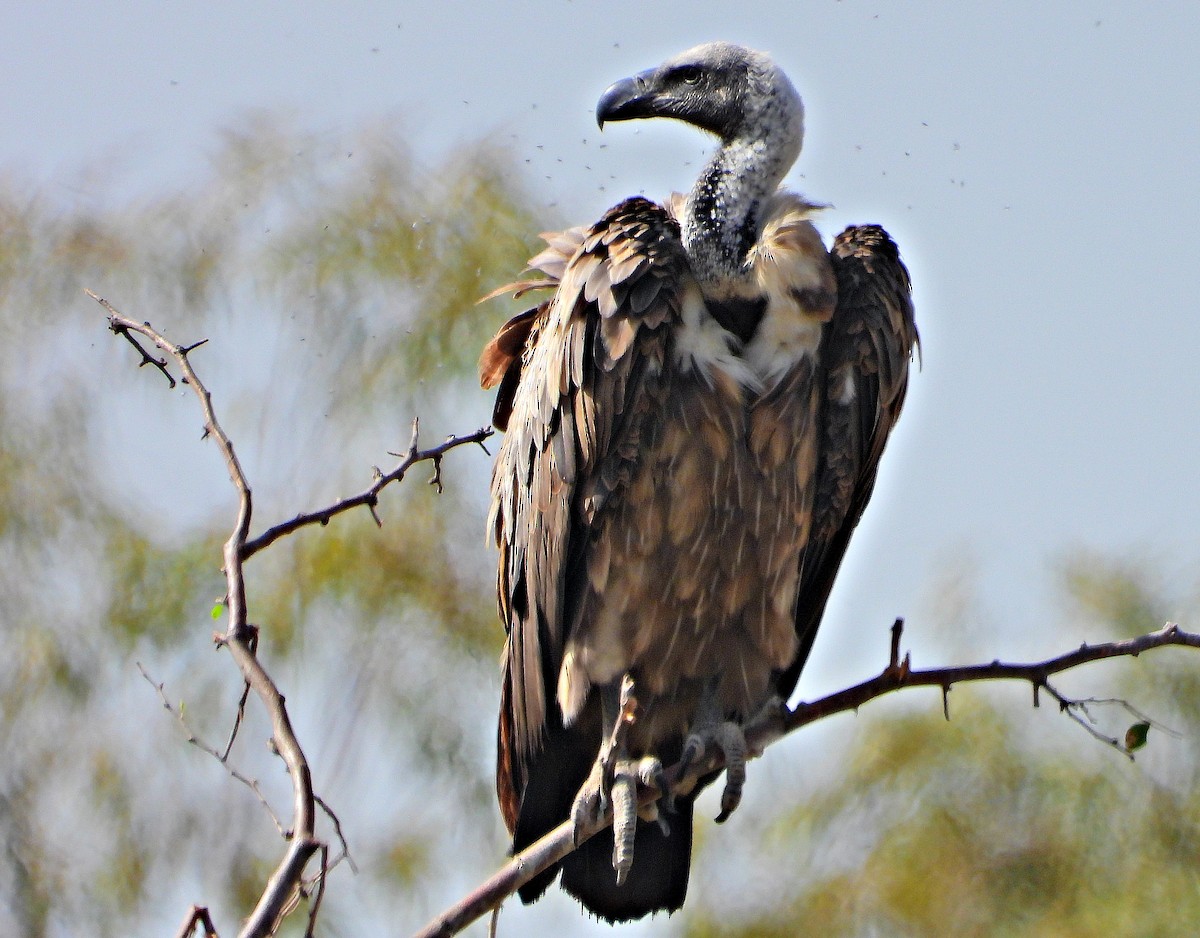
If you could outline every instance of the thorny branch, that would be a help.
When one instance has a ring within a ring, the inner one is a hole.
[[[204,436],[216,441],[239,499],[236,524],[223,549],[228,627],[223,635],[214,636],[218,646],[229,649],[247,685],[238,706],[238,715],[224,756],[202,742],[185,726],[191,742],[216,757],[233,775],[260,795],[256,783],[235,772],[226,762],[243,715],[247,695],[252,689],[262,702],[272,722],[272,745],[285,763],[293,784],[293,809],[291,829],[284,834],[290,844],[240,933],[243,938],[259,938],[273,933],[282,917],[315,885],[315,895],[310,903],[307,934],[312,934],[323,896],[327,872],[343,858],[353,867],[337,816],[313,792],[310,769],[290,721],[283,696],[257,658],[257,628],[248,622],[243,563],[282,536],[308,524],[324,524],[335,515],[364,504],[379,524],[375,509],[380,489],[394,481],[399,481],[415,463],[428,460],[434,463],[433,483],[441,492],[441,459],[448,450],[467,443],[482,443],[493,431],[486,427],[464,437],[452,436],[438,446],[423,451],[418,448],[418,424],[414,421],[410,446],[399,465],[385,476],[377,470],[375,482],[364,492],[316,512],[299,516],[267,531],[251,542],[249,535],[253,505],[251,489],[230,440],[218,422],[210,393],[193,370],[188,354],[208,340],[185,346],[173,344],[147,322],[139,323],[124,316],[106,300],[90,290],[84,290],[108,312],[110,330],[130,342],[142,357],[139,367],[150,363],[166,377],[170,388],[177,386],[167,362],[172,359],[183,374],[179,381],[189,386],[198,398],[204,417]],[[341,845],[341,854],[330,864],[327,846],[315,837],[315,805],[319,803],[330,817]],[[206,909],[194,907],[179,934],[188,936],[199,923],[212,938],[216,935]],[[321,854],[321,868],[311,884],[305,885],[304,870],[315,854]],[[165,356],[155,359],[146,349],[137,336],[150,341]],[[174,712],[161,687],[143,673],[157,689],[165,707]]]
[[[1171,623],[1156,631],[1128,640],[1081,646],[1073,651],[1039,662],[1010,664],[997,661],[981,665],[913,670],[908,655],[900,658],[901,619],[891,629],[891,651],[888,664],[878,676],[814,702],[771,708],[745,728],[748,756],[759,756],[771,744],[801,727],[837,713],[858,710],[862,705],[898,690],[911,687],[937,687],[945,697],[952,686],[964,683],[1001,680],[1027,681],[1032,687],[1036,707],[1040,690],[1051,695],[1062,710],[1103,741],[1131,758],[1134,754],[1123,744],[1100,733],[1082,719],[1089,704],[1119,703],[1141,718],[1137,711],[1122,701],[1074,700],[1061,694],[1048,683],[1052,676],[1104,658],[1137,657],[1144,652],[1161,647],[1180,646],[1200,648],[1200,633],[1188,633]],[[577,832],[569,820],[514,857],[466,897],[417,932],[413,938],[447,938],[496,908],[522,885],[569,854],[577,846],[611,824],[611,811],[608,817]],[[720,752],[689,766],[683,778],[677,765],[667,769],[664,775],[671,791],[686,790],[699,778],[723,767]],[[656,799],[657,791],[639,791],[643,805]]]
[[[374,481],[367,489],[316,511],[300,514],[288,521],[275,525],[243,545],[243,560],[248,559],[280,538],[302,527],[314,524],[325,525],[337,515],[360,506],[367,506],[377,525],[383,525],[376,511],[379,493],[387,485],[402,480],[409,469],[418,462],[433,461],[435,469],[429,483],[442,492],[441,469],[442,456],[451,449],[467,444],[477,444],[483,447],[483,442],[495,432],[491,427],[484,427],[464,436],[452,435],[436,446],[423,450],[418,448],[419,421],[414,418],[410,446],[404,454],[389,453],[401,459],[400,463],[385,475],[376,467]]]
[[[137,333],[153,342],[156,347],[175,361],[198,399],[204,415],[205,435],[216,441],[240,500],[235,527],[223,549],[229,625],[217,644],[229,650],[247,682],[263,702],[272,722],[274,748],[284,760],[293,783],[293,813],[289,847],[240,934],[245,938],[260,938],[273,932],[285,906],[299,883],[306,865],[321,846],[315,835],[315,807],[309,766],[292,727],[282,694],[256,657],[250,643],[254,630],[248,623],[242,549],[247,539],[252,515],[252,492],[231,442],[216,418],[211,395],[197,376],[187,356],[196,346],[185,347],[172,343],[146,323],[138,323],[121,315],[112,305],[88,289],[89,294],[108,311],[110,328],[117,334]]]

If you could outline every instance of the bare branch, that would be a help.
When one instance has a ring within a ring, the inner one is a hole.
[[[315,898],[311,902],[305,934],[305,938],[313,938],[315,931],[316,921],[324,895],[326,879],[328,872],[331,867],[328,860],[328,847],[322,843],[320,850],[321,854],[320,871],[317,878]]]
[[[331,870],[344,860],[348,865],[353,873],[358,874],[358,868],[349,851],[348,843],[344,835],[339,817],[319,795],[314,795],[315,800],[332,823],[342,851],[328,864],[328,869]]]
[[[262,792],[258,781],[242,774],[228,762],[228,750],[224,755],[197,736],[188,723],[181,709],[177,711],[173,706],[165,693],[164,684],[153,679],[140,662],[136,662],[136,666],[146,681],[152,685],[157,692],[163,708],[176,717],[186,736],[186,741],[190,744],[212,756],[226,769],[230,776],[250,789],[258,798],[270,816],[281,836],[286,836],[285,830],[277,815]]]
[[[785,733],[834,713],[858,709],[862,704],[901,688],[927,686],[947,689],[955,684],[988,680],[1018,680],[1028,682],[1036,688],[1045,688],[1050,676],[1099,660],[1120,657],[1136,657],[1146,651],[1167,646],[1200,647],[1200,634],[1185,632],[1172,622],[1161,629],[1132,639],[1091,645],[1085,644],[1073,651],[1041,662],[1009,665],[996,660],[989,664],[922,670],[910,670],[904,674],[891,674],[886,671],[875,678],[815,702],[798,704],[785,719],[782,729]]]
[[[177,933],[177,938],[191,938],[197,923],[204,929],[204,938],[219,938],[212,922],[207,908],[193,905]]]
[[[230,732],[222,758],[228,758],[238,734],[240,728],[244,719],[246,705],[251,688],[248,682],[244,682],[242,694],[239,699],[234,722]],[[256,642],[252,649],[257,653]]]
[[[954,684],[1002,680],[1023,680],[1053,696],[1065,712],[1104,742],[1131,756],[1131,752],[1121,743],[1104,736],[1079,718],[1080,708],[1090,702],[1066,698],[1049,685],[1049,677],[1106,658],[1134,657],[1158,647],[1179,646],[1200,648],[1200,634],[1186,632],[1170,622],[1161,629],[1129,640],[1082,646],[1076,650],[1040,662],[1008,664],[993,660],[991,664],[918,670],[910,669],[908,655],[899,661],[899,633],[903,626],[899,619],[892,627],[892,648],[888,665],[878,676],[814,702],[770,708],[745,728],[748,752],[758,756],[772,743],[801,727],[837,713],[856,710],[872,700],[908,687],[938,687],[945,696]],[[503,865],[490,878],[415,934],[414,938],[448,938],[499,905],[525,883],[568,855],[574,848],[611,824],[611,813],[607,817],[576,832],[570,819]],[[690,767],[682,778],[678,764],[666,770],[665,777],[672,791],[693,785],[698,778],[723,767],[719,750]],[[657,791],[639,791],[639,801],[645,805],[657,799]]]
[[[164,357],[156,359],[149,354],[131,332],[125,320],[109,302],[89,289],[85,289],[85,293],[97,301],[109,314],[109,328],[113,333],[124,337],[139,353],[141,357],[138,367],[142,367],[149,364],[157,368],[166,378],[169,383],[169,389],[176,388],[176,382],[167,367],[167,361]],[[200,344],[208,340],[204,340],[190,347],[188,351]]]
[[[287,713],[284,698],[257,658],[252,643],[256,630],[248,624],[243,560],[252,514],[252,493],[231,441],[219,424],[213,407],[211,395],[195,373],[187,355],[198,346],[176,346],[149,325],[125,318],[111,305],[91,291],[86,291],[109,312],[110,329],[141,334],[175,361],[198,399],[205,418],[205,436],[215,440],[239,497],[237,521],[223,549],[229,616],[228,629],[218,644],[229,649],[244,678],[262,702],[272,722],[274,748],[284,760],[293,783],[293,813],[290,845],[240,934],[245,938],[261,938],[272,933],[285,905],[301,881],[305,866],[322,845],[315,837],[315,811],[310,769]]]
[[[391,454],[402,458],[395,468],[385,474],[376,469],[372,484],[360,493],[340,500],[322,509],[297,515],[290,520],[271,527],[244,545],[242,560],[248,559],[280,538],[308,525],[326,525],[333,517],[360,506],[368,506],[377,525],[382,526],[382,521],[376,512],[379,493],[391,483],[400,481],[415,464],[425,461],[434,461],[435,472],[431,481],[441,493],[441,457],[450,450],[466,444],[479,444],[482,448],[483,442],[495,432],[491,427],[484,427],[464,436],[451,435],[443,443],[425,450],[417,449],[416,421],[414,421],[413,441],[405,454]]]
[[[1121,741],[1113,737],[1107,736],[1097,729],[1083,702],[1065,697],[1047,682],[1040,686],[1057,701],[1061,712],[1066,713],[1068,717],[1078,724],[1090,735],[1099,741],[1116,749],[1132,761],[1134,760],[1133,752],[1125,747]]]
[[[305,866],[321,846],[315,835],[315,810],[310,769],[290,722],[283,697],[241,634],[227,635],[223,644],[228,647],[246,679],[262,701],[272,721],[274,746],[286,764],[293,783],[293,824],[291,844],[264,891],[259,902],[240,932],[241,938],[261,938],[274,932],[279,918],[289,898],[301,880]],[[236,550],[226,550],[227,561]]]
[[[249,537],[253,504],[252,493],[233,446],[216,417],[211,395],[192,368],[188,355],[208,340],[177,346],[146,322],[138,323],[122,315],[114,306],[89,289],[85,291],[109,313],[109,330],[126,338],[142,356],[139,365],[153,364],[174,388],[176,383],[167,366],[168,358],[175,360],[182,372],[181,382],[190,386],[199,400],[204,416],[204,437],[216,441],[238,496],[237,521],[222,549],[229,623],[225,634],[214,636],[219,647],[228,648],[246,681],[224,754],[200,741],[178,714],[188,736],[188,741],[214,756],[234,777],[251,788],[271,811],[256,782],[241,775],[227,761],[242,722],[248,694],[252,689],[261,700],[272,720],[274,750],[283,758],[293,783],[292,829],[287,833],[272,810],[277,828],[290,840],[289,847],[240,933],[243,938],[272,934],[303,891],[304,868],[318,850],[322,857],[315,901],[310,910],[307,932],[312,934],[329,870],[344,859],[356,871],[338,816],[313,791],[309,766],[291,724],[282,695],[257,658],[258,629],[248,622],[244,566],[248,559],[280,538],[306,525],[327,523],[332,517],[364,504],[378,525],[382,523],[377,511],[378,496],[384,487],[401,479],[418,462],[431,461],[435,468],[430,482],[442,492],[442,457],[451,449],[474,442],[487,452],[484,442],[494,431],[487,426],[465,436],[451,436],[439,445],[422,451],[419,447],[419,423],[414,419],[409,447],[394,470],[384,475],[376,468],[371,486],[359,494],[272,527],[251,541]],[[315,806],[318,802],[331,820],[341,847],[341,853],[330,863],[327,846],[315,837]],[[155,359],[134,335],[150,340],[166,357]],[[143,675],[156,688],[166,709],[175,713],[160,684],[156,684],[142,668]]]

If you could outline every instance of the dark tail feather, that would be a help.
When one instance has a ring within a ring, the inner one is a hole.
[[[610,922],[638,919],[652,912],[677,910],[683,903],[687,889],[692,839],[693,805],[696,795],[712,779],[707,777],[689,795],[677,797],[674,813],[663,810],[670,832],[665,835],[656,823],[637,822],[633,865],[624,885],[617,886],[612,865],[613,839],[611,828],[596,835],[562,861],[525,884],[517,891],[523,903],[532,903],[544,893],[562,869],[562,888],[580,900],[590,912]],[[596,739],[600,738],[599,707],[592,707],[574,727],[551,726],[542,748],[529,767],[513,836],[513,853],[524,850],[569,817],[576,795],[587,778],[596,757]]]
[[[612,865],[613,837],[611,828],[597,834],[562,862],[562,888],[581,901],[586,909],[609,923],[632,920],[659,911],[673,912],[681,907],[687,894],[692,838],[693,804],[691,799],[679,798],[674,813],[664,812],[670,831],[665,835],[657,824],[639,821],[636,832],[633,865],[624,884],[617,885]]]
[[[595,743],[588,744],[588,734],[559,726],[552,728],[543,748],[530,767],[527,781],[521,797],[519,814],[513,835],[512,853],[520,852],[563,823],[570,815],[576,793],[586,780],[595,757]],[[555,865],[532,879],[518,890],[519,897],[527,904],[537,900],[553,882],[559,871],[559,865]],[[594,736],[599,736],[598,724]]]

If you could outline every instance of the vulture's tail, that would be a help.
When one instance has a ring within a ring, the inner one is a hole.
[[[678,798],[674,814],[662,809],[670,831],[665,835],[658,824],[639,821],[637,825],[633,865],[624,884],[617,885],[612,863],[613,833],[611,827],[589,840],[563,861],[561,886],[570,894],[578,898],[590,912],[610,922],[626,921],[659,911],[673,912],[681,907],[686,896],[690,863],[693,817],[693,799]]]
[[[562,869],[562,887],[595,915],[611,922],[631,920],[659,911],[673,912],[682,906],[687,890],[692,840],[693,803],[697,793],[709,779],[705,779],[689,795],[677,797],[673,813],[660,807],[669,830],[665,835],[657,824],[639,821],[636,829],[633,864],[625,882],[618,886],[612,864],[613,836],[611,827],[591,838],[558,865],[537,876],[519,890],[520,898],[528,904],[541,896]],[[597,724],[592,733],[555,726],[530,768],[513,834],[513,852],[521,851],[561,824],[570,814],[576,793],[586,780],[596,753],[594,739],[599,732]]]

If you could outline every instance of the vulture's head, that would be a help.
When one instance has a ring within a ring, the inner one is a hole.
[[[798,154],[803,131],[803,106],[794,86],[768,55],[729,42],[713,42],[694,47],[649,70],[610,85],[599,101],[596,113],[598,124],[642,118],[661,117],[679,119],[718,136],[725,145],[769,140],[794,147]]]

